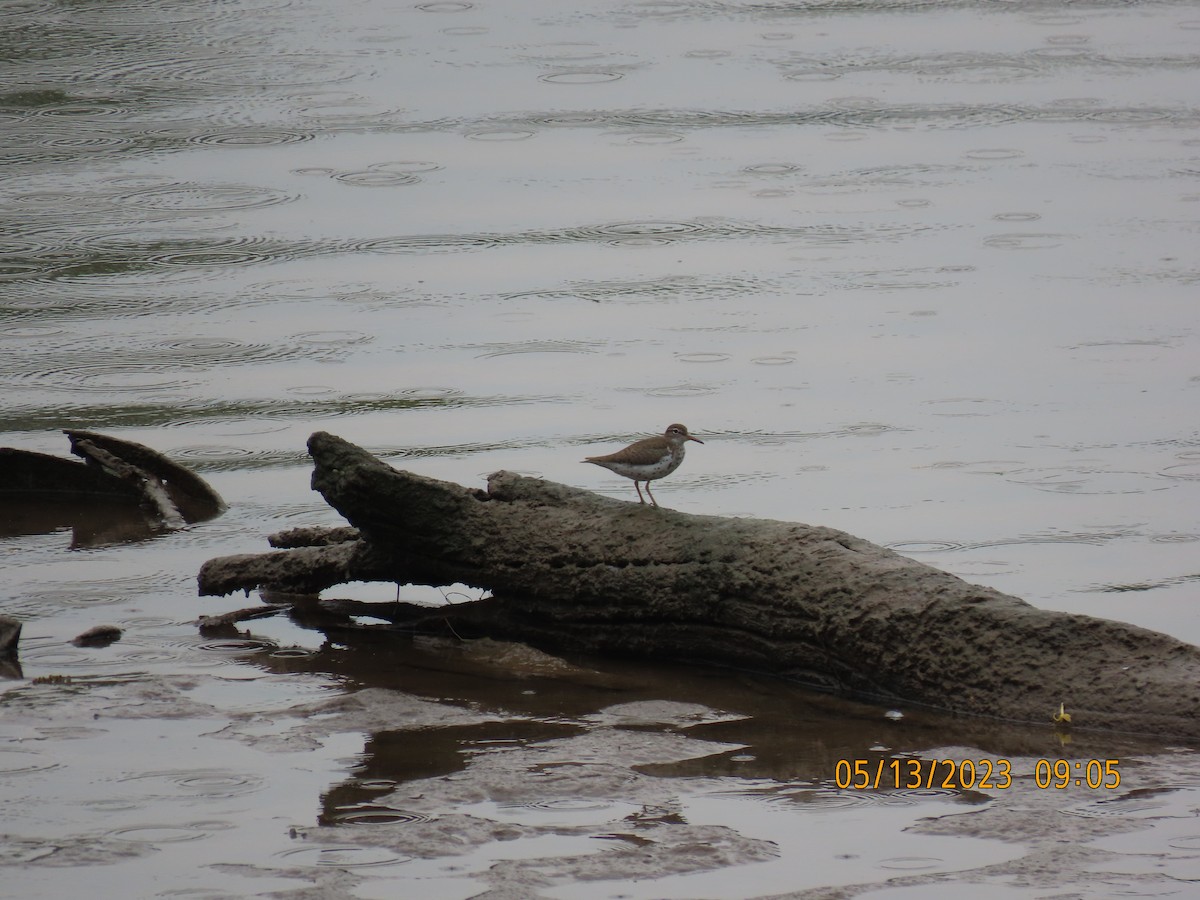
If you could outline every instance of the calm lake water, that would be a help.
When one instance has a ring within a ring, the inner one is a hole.
[[[1200,343],[1196,330],[1200,215],[1200,9],[1181,2],[862,2],[234,0],[8,0],[0,15],[0,445],[67,455],[61,428],[89,428],[150,445],[203,474],[230,503],[223,517],[159,539],[74,546],[70,528],[2,530],[0,611],[24,620],[20,673],[0,683],[0,867],[11,897],[357,897],[739,898],[778,895],[879,898],[1187,896],[1200,876],[1200,763],[1189,748],[873,708],[728,673],[590,660],[557,661],[513,647],[394,643],[347,647],[280,617],[228,638],[201,637],[194,620],[248,601],[196,597],[195,572],[210,557],[263,550],[273,530],[340,522],[310,489],[305,440],[316,429],[339,433],[401,468],[478,487],[489,472],[507,468],[632,499],[632,484],[578,460],[681,421],[705,441],[655,492],[664,505],[689,512],[796,520],[837,527],[1043,607],[1121,619],[1200,643]],[[838,759],[1012,760],[1010,788],[841,790],[834,780]],[[1037,759],[1120,760],[1121,789],[1039,789]],[[70,639],[105,623],[125,632],[111,647],[75,648]],[[350,585],[336,595],[389,600],[394,585]],[[401,595],[440,604],[460,597],[406,586]]]

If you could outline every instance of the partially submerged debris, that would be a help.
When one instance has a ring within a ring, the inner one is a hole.
[[[176,530],[220,514],[226,506],[216,491],[197,475],[144,445],[88,431],[66,430],[73,454],[82,458],[83,462],[12,448],[0,448],[0,508],[10,533],[35,533],[69,525],[76,531],[75,544],[81,546],[147,536],[157,531]]]
[[[89,629],[74,638],[70,643],[77,647],[106,647],[119,640],[123,633],[119,627],[108,625],[99,625]]]
[[[990,588],[978,586],[841,531],[798,523],[692,515],[615,500],[559,484],[505,472],[493,473],[484,492],[394,469],[361,448],[323,431],[310,437],[314,487],[355,529],[294,531],[271,539],[287,549],[208,560],[198,575],[202,595],[264,588],[310,594],[351,580],[442,586],[461,583],[493,592],[478,600],[437,607],[401,603],[375,604],[371,614],[393,623],[380,629],[382,640],[422,631],[457,637],[522,641],[538,647],[688,661],[768,673],[837,693],[874,698],[890,705],[921,704],[968,714],[1045,723],[1046,710],[1069,695],[1077,728],[1134,731],[1200,738],[1200,649],[1160,633],[1122,623],[1040,609]]]
[[[244,608],[217,615],[201,615],[196,623],[202,634],[218,630],[228,629],[238,622],[269,617],[276,615],[282,607],[276,606],[259,606],[248,608]]]

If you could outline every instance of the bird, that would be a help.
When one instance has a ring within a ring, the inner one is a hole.
[[[669,426],[662,435],[639,440],[618,451],[607,455],[587,457],[582,461],[606,468],[619,475],[633,480],[641,503],[646,504],[638,482],[646,482],[646,493],[654,507],[658,505],[650,490],[650,481],[662,478],[674,472],[682,463],[685,453],[685,444],[689,441],[704,444],[701,440],[689,434],[687,427],[677,423]]]

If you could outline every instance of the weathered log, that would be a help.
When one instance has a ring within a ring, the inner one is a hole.
[[[139,495],[143,503],[166,529],[177,530],[185,527],[186,521],[163,484],[144,470],[95,445],[91,441],[72,436],[72,451],[86,457],[88,461],[101,467],[104,472],[130,485]]]
[[[136,485],[142,497],[172,527],[212,518],[226,509],[223,500],[207,482],[188,469],[173,462],[153,449],[140,444],[89,431],[77,430],[64,430],[71,444],[71,452],[122,480]]]
[[[442,624],[458,633],[522,640],[538,646],[685,660],[765,672],[847,694],[1046,724],[1064,703],[1074,726],[1200,738],[1200,649],[1157,632],[1106,620],[1037,609],[1017,598],[965,581],[843,532],[799,523],[692,515],[598,496],[586,491],[501,471],[491,476],[485,492],[393,469],[353,444],[323,432],[310,437],[314,488],[358,530],[359,538],[316,546],[208,561],[199,574],[202,595],[266,587],[315,591],[354,579],[441,585],[460,582],[492,591],[492,597],[419,612],[407,620],[414,628]]]
[[[17,530],[46,531],[70,521],[75,527],[77,542],[84,545],[126,538],[128,532],[143,537],[152,532],[176,529],[217,515],[226,508],[218,493],[199,476],[146,446],[89,431],[66,430],[72,452],[84,460],[80,462],[13,448],[0,448],[0,498],[5,526]],[[86,520],[104,523],[102,530],[88,529],[81,538],[79,522]]]
[[[51,500],[63,497],[93,496],[113,500],[136,503],[140,498],[137,488],[101,469],[87,466],[78,461],[16,448],[0,447],[0,494],[15,494],[43,496]]]

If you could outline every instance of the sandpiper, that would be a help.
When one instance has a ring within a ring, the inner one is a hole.
[[[619,475],[633,480],[641,503],[645,502],[638,482],[646,482],[646,492],[654,506],[658,505],[650,490],[650,481],[662,478],[674,472],[684,460],[686,441],[703,442],[689,434],[687,428],[681,424],[671,424],[662,435],[640,440],[612,454],[585,458],[584,462],[595,464],[608,469]]]

